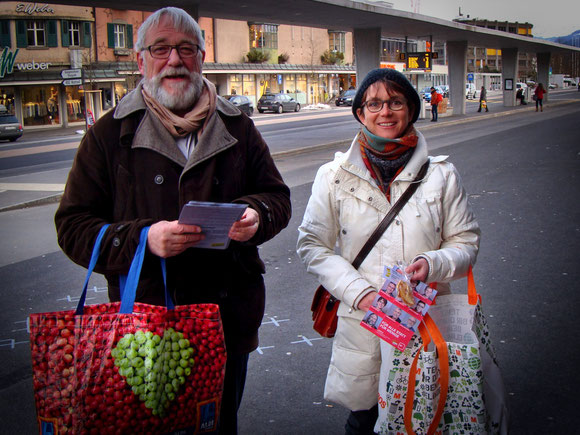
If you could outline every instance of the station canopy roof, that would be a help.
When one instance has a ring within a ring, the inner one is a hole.
[[[201,17],[219,18],[261,23],[283,24],[314,27],[340,31],[352,31],[356,29],[369,29],[380,28],[382,36],[425,40],[431,38],[435,41],[467,41],[468,45],[490,48],[516,48],[521,52],[549,52],[553,53],[572,52],[580,52],[579,48],[497,30],[488,29],[394,9],[369,1],[333,0],[167,0],[126,0],[122,2],[115,0],[56,0],[61,4],[152,11],[169,5],[182,8]]]

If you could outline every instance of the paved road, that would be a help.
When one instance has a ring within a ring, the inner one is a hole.
[[[433,154],[448,154],[461,172],[484,234],[476,271],[476,276],[510,395],[515,434],[548,434],[571,433],[575,431],[575,394],[579,388],[576,368],[580,362],[572,333],[580,296],[574,291],[580,278],[575,252],[580,248],[578,162],[580,126],[577,121],[580,107],[577,101],[554,106],[540,115],[519,107],[515,113],[481,115],[478,120],[452,119],[435,126],[424,123],[421,129],[427,137]],[[267,266],[268,301],[261,332],[261,348],[252,354],[246,392],[240,415],[241,434],[293,434],[300,433],[341,434],[346,411],[322,400],[324,377],[330,354],[330,340],[322,340],[312,331],[308,308],[315,284],[314,279],[306,274],[295,253],[296,231],[310,192],[311,182],[317,167],[345,145],[299,155],[280,155],[276,160],[286,180],[292,187],[293,217],[288,228],[260,249]],[[26,317],[32,312],[72,308],[85,272],[70,262],[56,247],[52,225],[55,203],[44,206],[0,212],[0,237],[3,241],[0,275],[2,304],[0,308],[0,413],[4,433],[32,434],[35,430],[26,324]],[[105,301],[105,291],[102,277],[92,283],[91,302]],[[457,282],[456,290],[463,291],[463,283]]]

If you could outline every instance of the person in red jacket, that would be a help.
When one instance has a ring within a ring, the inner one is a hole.
[[[431,106],[432,118],[431,122],[437,122],[438,118],[438,105],[442,100],[442,96],[438,93],[434,87],[431,87]]]
[[[544,87],[542,83],[539,83],[535,90],[534,94],[536,98],[536,113],[538,110],[538,106],[540,107],[540,111],[544,112],[543,111],[543,97],[546,92]]]

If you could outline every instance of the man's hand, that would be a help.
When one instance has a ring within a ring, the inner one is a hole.
[[[228,237],[236,241],[243,242],[247,241],[253,237],[256,233],[258,229],[259,225],[259,214],[255,210],[251,208],[247,208],[244,213],[241,219],[233,224],[229,231]]]
[[[179,254],[203,240],[205,236],[201,232],[201,228],[197,226],[180,224],[176,221],[161,221],[151,225],[150,230],[149,229],[147,242],[149,248],[152,253],[160,257],[165,258],[171,257]]]
[[[411,278],[412,281],[420,281],[425,282],[427,278],[429,271],[429,266],[427,261],[423,258],[419,258],[418,260],[410,265],[405,269],[405,274],[412,275]]]

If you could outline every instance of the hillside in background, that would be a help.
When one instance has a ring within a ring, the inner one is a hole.
[[[578,30],[566,36],[551,37],[547,38],[539,38],[542,39],[547,40],[549,41],[572,46],[580,47],[580,30]]]

